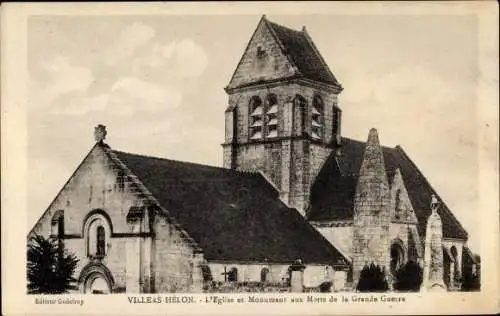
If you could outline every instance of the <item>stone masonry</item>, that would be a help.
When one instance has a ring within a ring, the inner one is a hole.
[[[135,179],[127,176],[109,153],[105,145],[97,144],[84,160],[31,231],[28,237],[38,234],[48,237],[51,233],[52,218],[57,211],[62,211],[64,215],[64,247],[74,253],[80,261],[74,275],[78,279],[85,274],[86,268],[92,265],[98,265],[109,271],[112,281],[110,291],[117,292],[140,293],[144,292],[189,291],[201,290],[201,272],[194,273],[201,260],[187,237],[158,210],[151,205]],[[88,233],[85,229],[86,223],[95,213],[104,214],[110,230],[108,234],[110,238],[106,241],[106,255],[101,258],[95,258],[89,255]],[[137,218],[131,218],[129,213],[131,209],[142,209],[146,210]]]
[[[375,263],[388,270],[389,262],[388,250],[389,248],[389,230],[391,218],[390,205],[390,194],[388,181],[382,151],[380,146],[377,131],[371,128],[367,141],[362,164],[356,189],[354,204],[353,256],[353,280],[358,280],[360,272],[365,264]]]
[[[226,131],[225,136],[223,165],[227,168],[250,171],[263,171],[279,189],[283,201],[298,210],[304,215],[308,205],[311,184],[331,151],[328,145],[339,131],[333,131],[333,112],[337,107],[337,96],[340,90],[322,84],[290,79],[296,74],[296,70],[286,57],[264,21],[260,22],[226,90],[229,96],[229,106],[225,114]],[[252,97],[258,97],[265,103],[269,95],[273,95],[277,98],[278,112],[278,137],[251,140],[249,134],[250,111],[249,107]],[[314,97],[320,97],[324,104],[323,123],[323,132],[320,139],[310,139],[311,131],[312,103]],[[304,119],[295,103],[297,95],[306,100],[306,110]],[[258,57],[258,50],[265,52],[265,57]],[[304,130],[299,129],[302,119],[305,123]]]

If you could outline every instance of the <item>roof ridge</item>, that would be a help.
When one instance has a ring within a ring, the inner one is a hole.
[[[304,35],[309,44],[315,52],[318,57],[322,63],[327,72],[331,77],[332,81],[336,84],[343,90],[343,88],[341,84],[340,84],[328,65],[326,61],[322,55],[314,42],[308,32],[304,26],[302,30],[302,32]]]
[[[141,154],[134,153],[111,149],[114,153],[118,153],[140,157],[149,159],[153,159],[188,165],[192,165],[209,168],[221,170],[235,173],[255,176],[259,176],[259,172],[250,171],[246,170],[239,170],[227,168],[206,164],[199,163],[195,162],[185,161],[168,158],[149,155]]]
[[[273,26],[277,26],[289,31],[291,31],[299,33],[304,34],[303,30],[297,30],[286,26],[269,20],[270,19],[266,19],[266,23],[267,22],[273,25]]]
[[[342,138],[347,140],[356,142],[364,144],[367,142],[365,141],[364,141],[348,137],[343,136]],[[382,145],[381,143],[380,147],[387,149],[396,149],[401,146],[399,144],[392,147],[387,145]]]

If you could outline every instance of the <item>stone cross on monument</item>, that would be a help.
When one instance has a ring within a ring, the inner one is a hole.
[[[443,259],[442,236],[442,222],[437,210],[439,207],[440,203],[435,195],[433,193],[430,204],[431,214],[428,219],[426,229],[425,241],[424,260],[423,280],[422,282],[421,291],[445,291],[446,287],[443,281]]]

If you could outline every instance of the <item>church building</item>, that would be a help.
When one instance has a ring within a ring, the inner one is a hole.
[[[105,142],[106,130],[101,124],[95,128],[96,143],[28,235],[40,234],[60,238],[66,249],[76,254],[80,261],[76,273],[79,291],[86,293],[110,293],[199,292],[208,291],[207,284],[267,284],[275,290],[313,290],[329,283],[331,292],[355,288],[363,265],[374,262],[384,268],[390,281],[400,266],[411,260],[423,265],[426,222],[431,212],[429,204],[433,195],[439,199],[440,206],[437,211],[442,221],[445,282],[450,290],[457,286],[467,251],[467,233],[418,168],[399,145],[393,148],[381,146],[376,129],[368,130],[366,142],[342,136],[342,113],[337,99],[343,89],[314,44],[306,29],[293,30],[270,21],[263,15],[227,86],[228,106],[225,112],[225,138],[223,144],[223,168],[146,156],[117,150]]]

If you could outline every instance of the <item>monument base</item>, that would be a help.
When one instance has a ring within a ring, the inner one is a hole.
[[[420,290],[420,292],[445,292],[448,290],[443,282],[436,281],[438,282],[424,282],[421,287]]]

